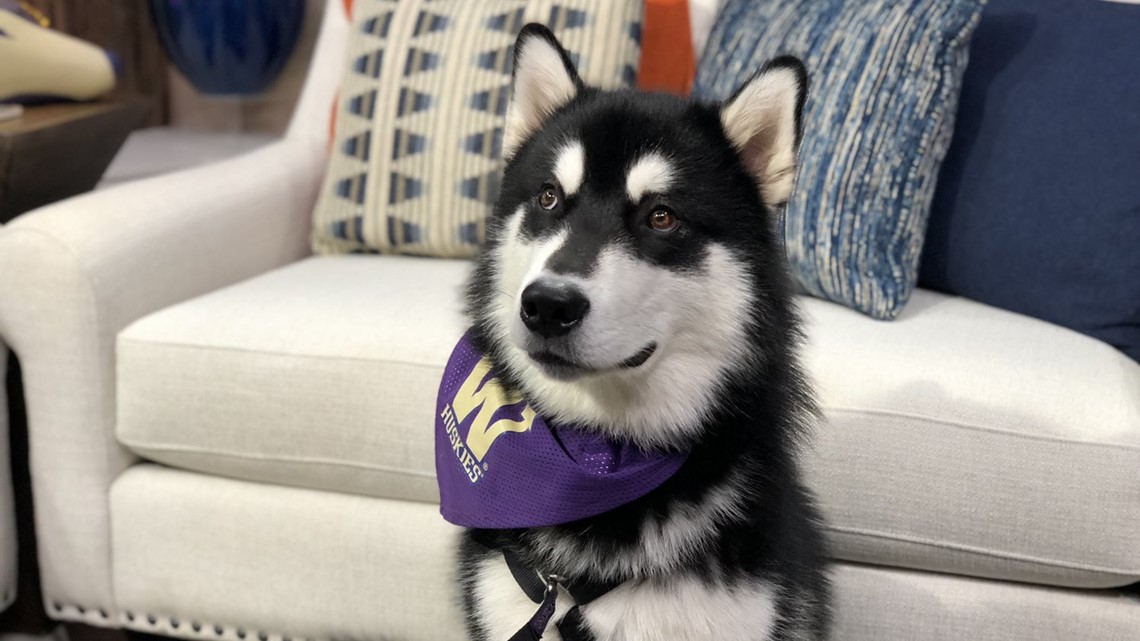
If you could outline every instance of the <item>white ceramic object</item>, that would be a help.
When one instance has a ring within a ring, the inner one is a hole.
[[[41,26],[7,10],[0,10],[0,102],[43,97],[88,100],[96,98],[113,88],[116,80],[115,64],[108,52],[87,42]]]

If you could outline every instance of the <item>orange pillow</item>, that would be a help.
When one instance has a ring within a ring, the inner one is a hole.
[[[695,76],[696,64],[690,25],[688,0],[645,0],[640,63],[638,75],[638,87],[644,90],[668,92],[683,96],[689,94]]]

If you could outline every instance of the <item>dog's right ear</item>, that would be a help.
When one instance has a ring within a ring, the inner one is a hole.
[[[537,130],[555,111],[569,102],[582,90],[583,85],[568,55],[551,31],[541,24],[531,23],[522,28],[515,45],[512,94],[506,117],[503,144],[503,157],[509,159],[523,142]]]
[[[721,120],[726,135],[739,154],[745,166],[758,182],[764,204],[770,207],[780,206],[788,200],[792,191],[797,166],[799,146],[802,138],[802,120],[808,81],[804,64],[794,57],[783,56],[769,62],[739,88],[736,93],[721,107]]]

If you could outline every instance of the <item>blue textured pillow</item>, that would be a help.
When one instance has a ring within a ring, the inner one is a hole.
[[[808,293],[842,303],[882,320],[892,318],[903,308],[917,280],[918,261],[936,177],[950,139],[961,78],[966,66],[969,40],[985,0],[727,0],[718,16],[699,66],[694,92],[699,97],[722,100],[769,59],[780,54],[793,54],[804,60],[811,78],[797,187],[786,208],[783,228],[788,259],[794,276]]]
[[[921,270],[922,285],[951,292],[1072,328],[1108,342],[1140,362],[1140,6],[1083,0],[990,0],[972,45],[972,62],[964,82],[957,129],[937,189]]]

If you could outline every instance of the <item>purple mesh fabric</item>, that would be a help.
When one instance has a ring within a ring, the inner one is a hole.
[[[674,474],[684,462],[685,452],[651,452],[569,425],[551,425],[537,414],[522,397],[505,392],[484,356],[473,347],[467,334],[460,340],[449,359],[439,390],[436,417],[436,470],[443,518],[457,525],[474,528],[521,528],[561,524],[604,513],[647,494]]]

